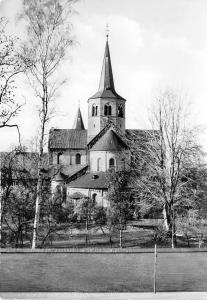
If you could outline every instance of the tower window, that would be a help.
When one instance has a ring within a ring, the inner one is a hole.
[[[124,117],[123,108],[122,106],[118,106],[118,117]]]
[[[76,155],[76,164],[81,164],[81,156],[78,152]]]
[[[104,115],[107,116],[112,114],[112,109],[111,105],[105,105],[104,108]]]
[[[106,104],[104,107],[104,115],[107,116],[108,114],[108,106]]]
[[[109,163],[109,168],[113,168],[115,166],[115,162],[114,158],[110,158]]]
[[[110,104],[108,107],[108,115],[111,115],[112,109]]]
[[[98,106],[96,106],[95,103],[92,107],[92,116],[97,116],[98,114]]]

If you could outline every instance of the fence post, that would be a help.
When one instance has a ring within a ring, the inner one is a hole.
[[[156,295],[156,280],[157,266],[157,246],[155,242],[154,255],[154,292]]]

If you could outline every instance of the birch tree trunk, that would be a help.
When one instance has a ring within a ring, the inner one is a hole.
[[[70,18],[73,12],[72,5],[74,1],[70,0],[65,1],[63,0],[38,0],[34,1],[30,0],[23,0],[23,13],[22,18],[26,19],[27,23],[28,39],[24,46],[24,56],[31,61],[31,67],[27,73],[36,97],[39,103],[38,108],[40,123],[40,133],[39,156],[38,167],[37,190],[33,231],[32,248],[36,248],[37,244],[38,230],[41,203],[44,201],[42,193],[44,179],[42,174],[43,162],[43,151],[45,144],[46,128],[49,122],[50,118],[54,116],[54,108],[53,103],[57,95],[57,91],[66,80],[60,79],[60,75],[57,71],[66,55],[66,50],[73,44],[73,40],[71,37],[71,27]]]

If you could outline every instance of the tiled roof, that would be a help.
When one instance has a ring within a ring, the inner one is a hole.
[[[82,188],[101,189],[107,189],[108,187],[107,178],[107,174],[104,172],[100,172],[96,173],[87,173],[84,175],[73,181],[68,184],[68,187],[78,188]]]
[[[50,165],[49,174],[52,180],[57,181],[60,179],[59,174],[61,175],[62,179],[66,180],[75,174],[79,172],[83,169],[87,167],[87,165],[85,164],[83,165]]]
[[[87,164],[83,164],[85,165],[73,165],[63,166],[61,170],[62,173],[68,177],[71,177],[72,176],[87,166]]]
[[[126,144],[122,141],[120,137],[111,129],[110,129],[102,136],[100,138],[92,147],[91,150],[94,151],[120,151],[127,148]]]
[[[91,99],[102,98],[108,98],[117,99],[121,99],[126,101],[125,99],[118,94],[117,95],[116,91],[108,90],[101,90],[97,92],[91,97],[90,97]]]
[[[73,129],[51,129],[49,135],[49,148],[52,149],[85,149],[87,145],[87,130]]]

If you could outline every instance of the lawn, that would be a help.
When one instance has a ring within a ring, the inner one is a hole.
[[[153,292],[153,262],[154,258],[153,253],[37,253],[19,254],[1,253],[0,292],[13,291],[19,292],[44,291],[95,292]],[[188,252],[182,253],[158,253],[157,286],[158,291],[207,291],[207,252]]]

